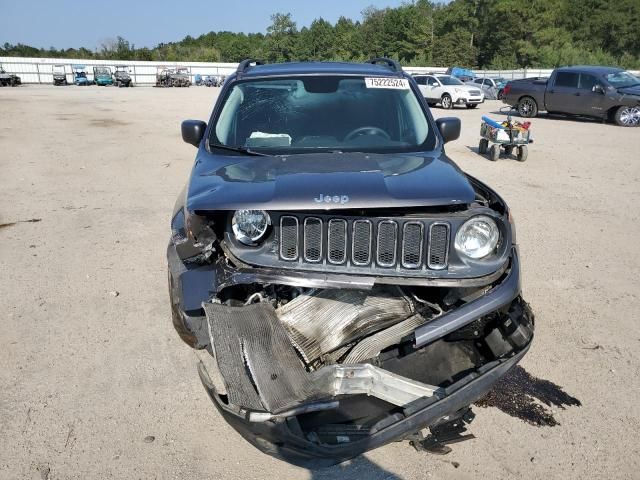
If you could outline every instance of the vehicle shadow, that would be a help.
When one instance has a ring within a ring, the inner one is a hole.
[[[311,475],[310,480],[316,480],[360,479],[375,480],[403,480],[401,477],[381,467],[364,456],[361,455],[353,460],[329,467],[318,469],[310,470]]]

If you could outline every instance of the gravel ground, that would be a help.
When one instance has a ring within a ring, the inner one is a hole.
[[[496,119],[499,102],[488,102],[476,110],[434,111],[436,116],[455,115],[463,119],[463,137],[448,146],[447,152],[464,169],[496,188],[509,203],[516,218],[523,268],[524,293],[537,315],[537,339],[513,379],[479,408],[470,430],[477,438],[455,445],[447,456],[418,453],[403,442],[383,447],[346,464],[318,471],[302,470],[257,452],[221,419],[203,390],[195,370],[195,355],[172,330],[167,296],[165,254],[172,205],[191,168],[195,150],[180,140],[179,121],[188,118],[207,119],[218,90],[207,88],[172,89],[27,86],[0,90],[0,310],[3,320],[0,355],[0,479],[132,478],[317,479],[348,478],[386,479],[449,478],[639,478],[640,450],[635,439],[640,426],[639,270],[640,129],[625,129],[597,122],[542,118],[532,120],[535,140],[526,163],[504,158],[494,163],[477,154],[480,116],[491,112]]]

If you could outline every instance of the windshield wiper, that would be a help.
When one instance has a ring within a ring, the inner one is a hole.
[[[208,146],[212,149],[218,149],[240,153],[244,155],[253,156],[269,156],[266,154],[257,152],[250,149],[246,147],[240,146],[231,146],[219,144],[215,143]]]

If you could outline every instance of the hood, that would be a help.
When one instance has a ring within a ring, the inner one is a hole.
[[[427,206],[445,206],[472,203],[475,193],[466,175],[452,162],[442,154],[414,154],[321,153],[284,156],[221,157],[200,151],[190,179],[187,203],[188,210],[232,210],[242,208],[255,208],[271,210],[314,210]]]
[[[636,86],[620,88],[619,87],[618,92],[622,94],[629,95],[640,96],[640,85],[634,85]]]

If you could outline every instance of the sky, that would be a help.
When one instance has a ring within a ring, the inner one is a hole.
[[[138,47],[152,47],[161,42],[179,41],[187,35],[196,36],[210,31],[265,32],[270,22],[270,15],[277,12],[291,13],[299,28],[309,25],[313,19],[321,17],[333,23],[342,15],[355,20],[361,19],[361,11],[371,4],[379,8],[400,6],[405,0],[172,0],[0,0],[0,44],[7,42],[14,44],[21,43],[37,47],[48,48],[52,46],[56,48],[85,47],[92,49],[99,47],[105,40],[121,36]]]

